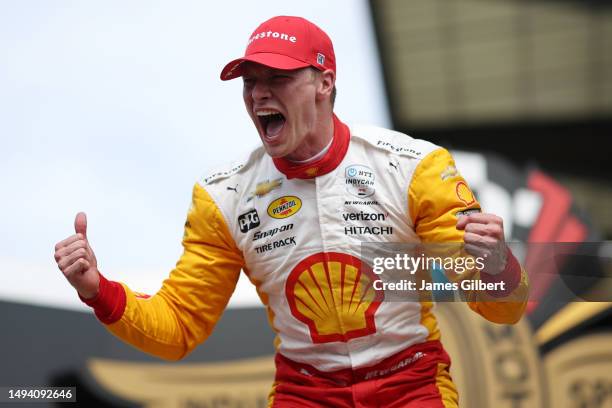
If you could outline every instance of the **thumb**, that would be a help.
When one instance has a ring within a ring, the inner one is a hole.
[[[470,219],[469,220],[469,215],[462,215],[464,216],[460,216],[457,222],[456,227],[459,230],[463,230],[468,223],[469,223]]]
[[[74,224],[76,233],[80,233],[84,235],[86,237],[87,224],[87,220],[86,215],[84,212],[79,212],[76,216]]]

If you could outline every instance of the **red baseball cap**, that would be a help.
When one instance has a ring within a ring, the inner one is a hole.
[[[283,16],[278,16],[270,19],[261,24],[253,33],[249,39],[244,57],[236,59],[228,63],[223,69],[220,76],[222,80],[229,80],[242,76],[242,64],[246,61],[250,61],[278,69],[291,70],[311,66],[320,70],[330,69],[336,72],[335,56],[331,40],[325,32],[313,23],[301,17]]]

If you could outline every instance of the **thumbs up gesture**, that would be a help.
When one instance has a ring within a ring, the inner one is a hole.
[[[85,213],[80,212],[76,216],[74,224],[76,233],[55,245],[55,259],[59,268],[69,282],[83,298],[88,299],[95,297],[98,293],[100,277],[97,267],[97,260],[87,240],[87,219]]]

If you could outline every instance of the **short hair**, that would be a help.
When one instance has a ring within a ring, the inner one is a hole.
[[[330,100],[332,108],[333,108],[335,104],[336,97],[337,91],[335,83],[330,96]],[[322,73],[323,72],[314,67],[309,67],[314,74],[314,75],[318,75]]]
[[[334,106],[337,92],[336,87],[336,86],[334,83],[334,86],[332,90],[331,96],[330,100],[331,98],[332,109]]]

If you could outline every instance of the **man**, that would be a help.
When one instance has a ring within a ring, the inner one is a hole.
[[[478,203],[456,169],[449,152],[432,144],[392,131],[375,128],[349,128],[334,115],[336,64],[332,42],[320,28],[303,18],[279,16],[262,23],[250,37],[245,56],[226,64],[220,79],[244,78],[243,101],[263,143],[246,160],[201,178],[193,189],[193,201],[185,223],[184,253],[158,293],[151,297],[134,292],[125,285],[107,280],[98,272],[96,258],[87,240],[85,214],[78,214],[75,221],[76,234],[57,244],[55,257],[61,270],[79,294],[112,333],[142,350],[169,360],[181,359],[208,337],[227,304],[242,268],[256,287],[277,335],[276,377],[270,396],[271,407],[373,407],[457,407],[458,396],[449,374],[450,359],[442,347],[431,302],[384,302],[380,296],[367,296],[363,284],[370,278],[361,272],[360,242],[464,242],[466,250],[475,256],[489,256],[480,278],[487,283],[504,282],[506,289],[470,298],[469,307],[491,321],[514,324],[525,308],[527,278],[505,243],[501,218],[480,212]]]

